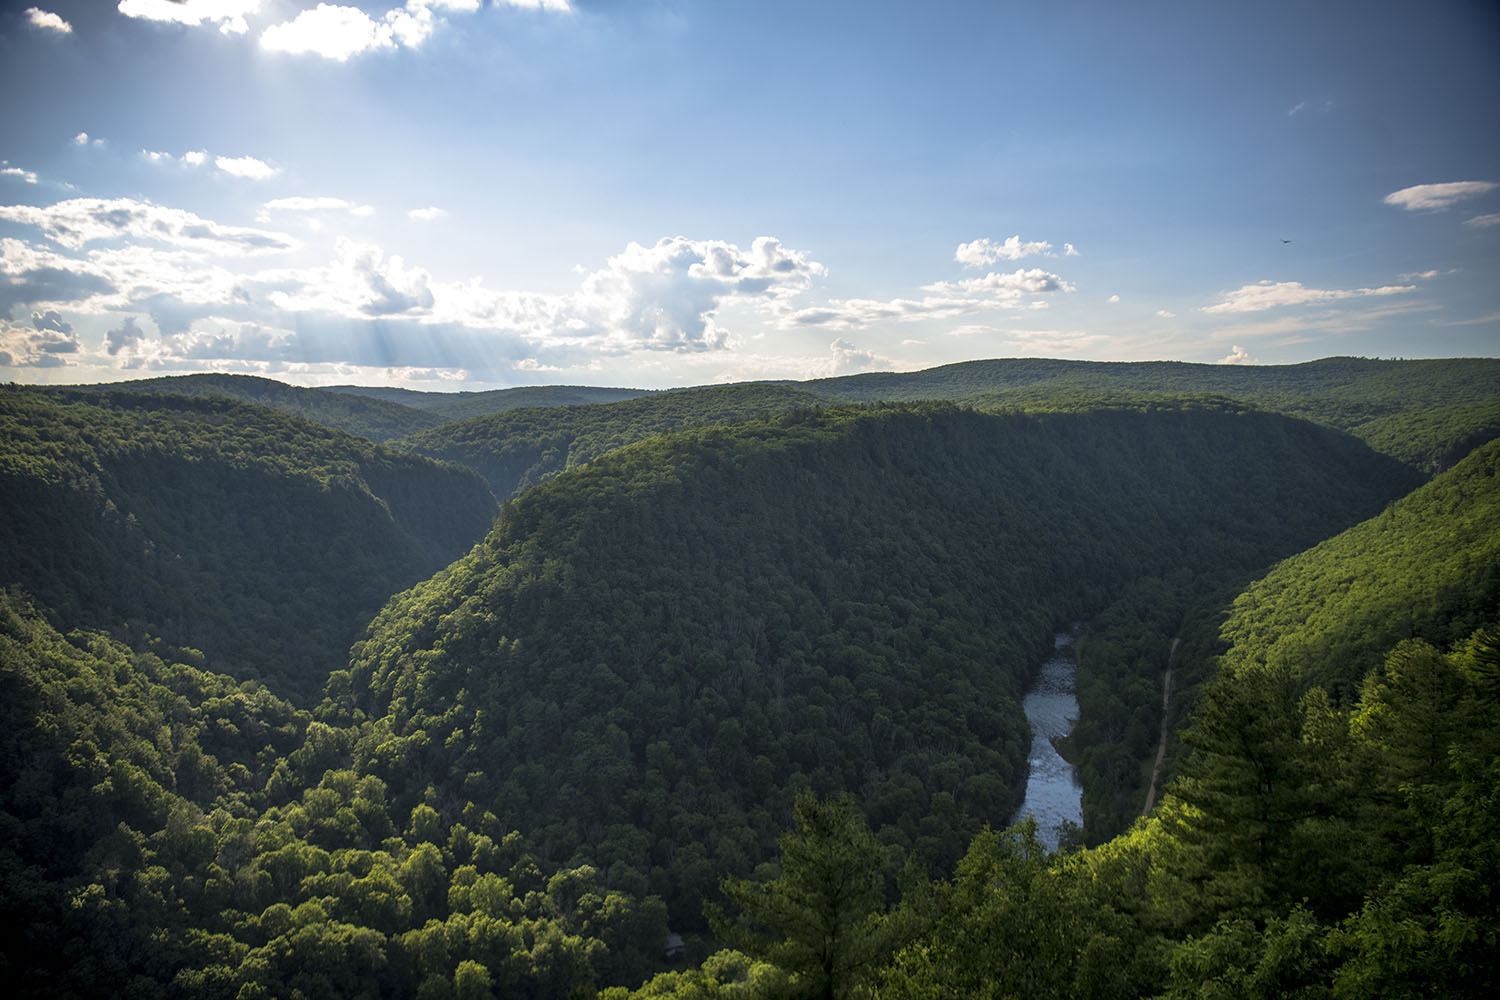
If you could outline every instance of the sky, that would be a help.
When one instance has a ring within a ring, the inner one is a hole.
[[[1286,364],[1326,357],[1474,357],[1500,354],[1500,6],[1489,0],[1222,3],[587,0],[25,0],[0,9],[0,381],[73,384],[206,371],[248,372],[303,385],[354,383],[446,391],[549,383],[652,388],[916,369],[984,357]]]

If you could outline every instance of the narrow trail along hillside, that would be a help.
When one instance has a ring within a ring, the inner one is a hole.
[[[1168,736],[1170,695],[1173,665],[1181,637],[1174,637],[1169,654],[1163,681],[1162,712],[1159,743],[1142,816],[1149,815],[1154,805],[1159,777],[1165,754]]]

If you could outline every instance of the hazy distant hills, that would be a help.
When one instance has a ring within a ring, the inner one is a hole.
[[[388,401],[436,415],[450,421],[467,419],[524,407],[555,407],[610,403],[650,394],[647,390],[577,386],[525,386],[484,391],[426,392],[397,388],[339,385],[326,387],[328,391]]]

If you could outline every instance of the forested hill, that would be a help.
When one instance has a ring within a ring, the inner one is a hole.
[[[328,691],[342,718],[378,718],[355,763],[408,803],[434,785],[441,802],[487,801],[534,839],[545,861],[591,861],[611,884],[663,893],[677,921],[696,922],[701,899],[724,873],[742,873],[771,854],[797,788],[854,792],[885,845],[947,866],[983,823],[1004,823],[1022,788],[1027,731],[1017,702],[1053,626],[1099,607],[1130,580],[1183,567],[1254,570],[1374,513],[1413,484],[1413,474],[1348,437],[1276,415],[1185,406],[1036,416],[988,415],[944,406],[795,413],[659,437],[615,452],[513,499],[485,543],[444,573],[391,601]]]
[[[300,387],[257,376],[213,373],[145,379],[108,384],[109,391],[233,399],[268,407],[379,442],[439,425],[446,418],[389,400],[347,394],[325,389]]]
[[[651,436],[693,426],[728,422],[820,404],[821,399],[795,388],[762,383],[749,383],[660,393],[605,405],[529,407],[459,422],[409,436],[392,444],[432,458],[468,465],[484,475],[496,496],[502,499],[616,448]]]
[[[1222,662],[1232,671],[1270,663],[1295,675],[1304,686],[1318,685],[1348,695],[1373,663],[1399,642],[1417,638],[1440,648],[1450,647],[1481,626],[1500,619],[1500,439],[1479,448],[1452,469],[1393,504],[1381,514],[1283,562],[1239,597],[1223,629],[1231,649]]]
[[[20,586],[66,627],[101,627],[138,641],[147,635],[200,651],[214,668],[242,678],[263,677],[283,695],[309,696],[343,660],[349,644],[389,594],[430,574],[466,551],[490,526],[496,507],[482,481],[470,471],[387,450],[368,441],[263,408],[222,400],[103,391],[57,392],[10,387],[0,392],[0,548],[1,586]]]
[[[327,391],[387,401],[435,415],[445,421],[460,421],[525,407],[541,408],[612,403],[649,394],[648,390],[583,386],[521,386],[496,390],[448,392],[421,391],[402,388],[337,385],[325,387]]]
[[[988,407],[1030,407],[1101,394],[1214,394],[1350,431],[1378,449],[1424,470],[1446,467],[1480,443],[1500,434],[1500,359],[1388,360],[1334,357],[1301,364],[1244,366],[1174,362],[1101,362],[1042,359],[1000,359],[965,362],[911,373],[873,373],[797,383],[800,388],[831,400],[852,401],[947,399]]]

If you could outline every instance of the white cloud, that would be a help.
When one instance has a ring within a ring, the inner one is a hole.
[[[406,212],[408,218],[414,221],[426,222],[433,221],[446,215],[447,213],[444,209],[434,206],[428,206],[429,207],[411,209]]]
[[[1023,242],[1018,235],[1014,235],[999,243],[987,238],[959,244],[953,259],[967,267],[981,267],[995,263],[1002,259],[1014,261],[1030,255],[1050,253],[1053,245],[1044,241]]]
[[[11,321],[0,315],[0,366],[13,367],[59,367],[67,364],[67,356],[79,354],[81,345],[70,324],[56,311],[32,312],[29,326]]]
[[[1385,204],[1396,206],[1412,211],[1444,211],[1463,200],[1485,194],[1496,187],[1495,182],[1467,181],[1412,186],[1391,193],[1383,199]]]
[[[1464,225],[1476,228],[1489,228],[1500,224],[1500,213],[1491,213],[1477,216],[1466,220]]]
[[[1074,288],[1057,275],[1038,268],[1033,268],[1009,273],[993,272],[981,278],[963,280],[955,283],[942,281],[923,286],[923,290],[939,294],[949,294],[960,293],[971,296],[978,296],[990,301],[1007,301],[1030,295],[1060,291],[1071,292]]]
[[[260,46],[268,50],[298,54],[307,53],[342,62],[355,55],[374,49],[395,47],[395,36],[390,24],[376,21],[359,8],[319,3],[316,8],[302,11],[293,20],[267,28],[260,37]]]
[[[420,47],[444,21],[433,13],[435,9],[454,13],[474,13],[480,9],[480,0],[409,0],[404,6],[392,8],[378,19],[357,7],[326,3],[301,11],[291,20],[268,27],[260,36],[260,45],[267,50],[296,54],[311,54],[339,62],[367,52]],[[565,12],[572,10],[566,0],[503,0],[507,5]]]
[[[71,24],[55,13],[44,11],[36,7],[30,7],[24,12],[29,22],[32,26],[62,34],[69,34],[73,30]]]
[[[373,206],[334,197],[323,196],[319,197],[295,196],[273,199],[266,202],[257,216],[257,222],[268,222],[271,212],[316,213],[346,213],[353,216],[364,217],[372,215],[374,211]]]
[[[1155,314],[1158,317],[1166,319],[1176,318],[1176,313],[1164,309],[1158,309]]]
[[[1252,285],[1247,285],[1226,294],[1221,302],[1203,308],[1202,311],[1210,313],[1235,313],[1259,311],[1278,307],[1311,304],[1367,296],[1385,296],[1413,291],[1416,286],[1407,285],[1335,290],[1308,288],[1297,282],[1274,282],[1268,280]]]
[[[1306,101],[1300,101],[1287,111],[1288,117],[1294,116],[1303,110],[1306,106]]]
[[[191,166],[201,166],[207,161],[207,153],[203,150],[185,152],[181,158],[183,162]]]
[[[25,205],[0,206],[0,219],[36,226],[58,245],[75,250],[92,241],[128,237],[167,243],[181,248],[234,256],[260,255],[297,249],[298,243],[290,237],[273,231],[222,225],[202,218],[191,212],[124,198],[112,200],[81,198],[61,202],[45,208]]]
[[[1239,345],[1232,345],[1231,353],[1218,361],[1219,364],[1249,365],[1259,363],[1257,359],[1250,355],[1247,349]]]
[[[1121,297],[1117,294],[1112,294],[1106,301],[1111,304],[1115,304],[1121,302]]]
[[[889,370],[894,366],[889,359],[868,350],[862,349],[842,338],[837,338],[830,345],[832,361],[828,374],[834,376],[870,371]]]
[[[279,173],[279,169],[251,156],[232,157],[216,156],[214,162],[217,169],[235,176],[255,180],[265,180]]]
[[[223,34],[245,33],[248,29],[244,15],[258,11],[262,0],[120,0],[118,7],[120,13],[130,17],[195,26],[204,25],[217,25]]]
[[[10,176],[17,177],[29,184],[36,184],[38,180],[38,175],[34,172],[11,166],[0,167],[0,176]]]
[[[1081,256],[1081,252],[1077,250],[1073,244],[1069,243],[1064,243],[1064,256]]]
[[[89,141],[89,137],[86,132],[80,131],[74,138],[74,143],[78,145],[87,145]]]
[[[920,299],[896,298],[888,300],[856,299],[834,299],[825,304],[784,313],[781,323],[784,328],[824,326],[834,329],[856,329],[882,322],[907,322],[928,319],[950,319],[987,309],[1020,307],[1022,299],[1039,294],[1073,291],[1073,287],[1055,274],[1036,268],[1006,273],[992,273],[983,277],[952,283],[944,281],[921,286],[929,294]],[[1029,308],[1046,308],[1033,302]]]

